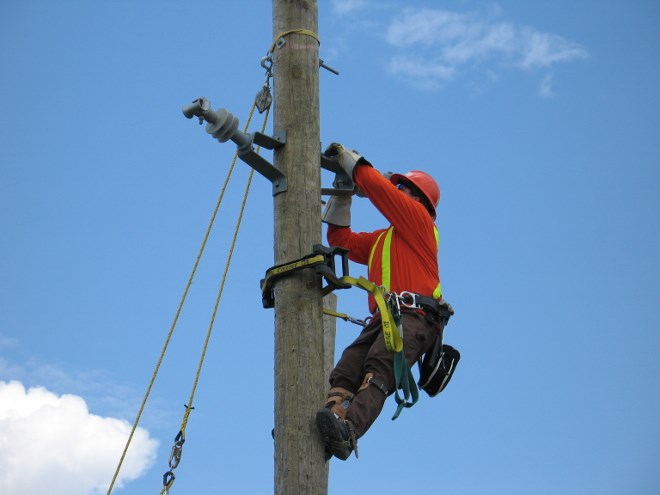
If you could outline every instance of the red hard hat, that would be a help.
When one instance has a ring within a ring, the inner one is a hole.
[[[428,174],[424,172],[416,170],[414,170],[404,174],[394,174],[390,177],[390,181],[395,185],[408,182],[417,188],[426,198],[428,205],[429,211],[434,218],[436,217],[436,213],[435,209],[439,203],[440,197],[440,190],[438,185],[434,179]]]

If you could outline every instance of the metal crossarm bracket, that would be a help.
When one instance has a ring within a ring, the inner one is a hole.
[[[256,152],[250,144],[249,146],[238,149],[238,157],[256,171],[269,180],[272,184],[274,196],[287,190],[287,183],[286,176],[277,168]],[[286,133],[283,131],[281,136],[268,136],[259,132],[255,132],[249,135],[252,139],[252,143],[270,150],[278,148],[286,143]]]
[[[184,116],[188,118],[198,117],[200,125],[206,120],[206,132],[222,143],[231,140],[238,146],[237,154],[239,158],[270,181],[273,186],[273,196],[287,190],[287,182],[285,174],[255,151],[254,144],[272,150],[284,145],[286,141],[286,136],[284,132],[275,136],[268,136],[259,132],[249,133],[242,132],[238,129],[239,121],[235,116],[223,108],[216,111],[212,110],[210,101],[204,97],[200,97],[182,109]]]

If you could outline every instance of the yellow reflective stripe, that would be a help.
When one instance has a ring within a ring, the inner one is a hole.
[[[387,231],[383,244],[381,264],[382,281],[382,285],[388,292],[391,287],[391,254],[390,256],[391,248],[391,244],[394,227],[390,227]]]
[[[403,342],[394,322],[387,303],[384,298],[384,292],[389,292],[391,283],[391,245],[394,228],[393,226],[386,231],[381,233],[377,238],[371,249],[368,260],[368,265],[369,271],[371,274],[374,255],[384,236],[381,258],[381,287],[377,286],[372,282],[362,277],[356,279],[346,276],[339,280],[360,287],[372,294],[381,314],[383,333],[387,349],[392,352],[398,352],[402,350],[403,346]],[[442,291],[440,281],[433,293],[433,297],[438,300],[442,298]],[[439,231],[434,224],[434,235],[436,242],[436,246],[439,247]]]
[[[390,227],[387,231],[383,232],[377,237],[376,241],[373,245],[369,255],[368,264],[369,270],[371,274],[372,268],[373,258],[384,234],[386,235],[383,243],[381,259],[381,284],[388,292],[391,287],[391,243],[394,227]],[[442,289],[440,281],[433,292],[433,297],[438,300],[442,298]],[[439,237],[439,232],[436,226],[433,226],[435,241],[436,239],[436,247],[439,247],[440,238]]]
[[[442,290],[440,280],[439,282],[433,293],[433,297],[438,300],[442,298]],[[436,226],[434,224],[434,234],[436,242],[436,247],[439,248],[439,244],[440,240],[439,236],[439,232]]]
[[[373,245],[370,252],[368,262],[368,267],[370,271],[371,269],[373,257],[377,248],[378,244],[379,244],[381,239],[385,233],[385,231],[384,231],[377,237],[376,241]]]
[[[381,233],[377,238],[371,249],[368,261],[369,272],[372,270],[373,258],[383,236],[385,235],[381,252],[381,284],[386,290],[390,291],[391,279],[391,273],[390,268],[391,260],[390,256],[392,236],[394,227],[390,227],[387,231]]]

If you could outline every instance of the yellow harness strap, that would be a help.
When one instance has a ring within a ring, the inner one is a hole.
[[[394,320],[384,296],[386,291],[383,287],[377,285],[363,277],[356,278],[348,276],[343,276],[340,281],[360,288],[372,294],[379,310],[381,316],[381,320],[384,338],[387,350],[391,352],[400,352],[403,348],[403,341],[401,336],[396,327]]]
[[[437,300],[443,299],[442,298],[442,292],[441,283],[439,280],[439,282],[433,293],[433,297]],[[434,224],[434,234],[436,242],[436,246],[439,248],[439,244],[440,240],[439,236],[439,232],[436,226]]]
[[[368,260],[368,265],[370,272],[372,268],[373,258],[376,251],[382,240],[381,271],[382,285],[388,292],[391,288],[391,243],[394,230],[393,225],[380,234],[373,245],[370,252]],[[442,292],[441,283],[439,282],[433,293],[433,297],[439,301],[442,297]],[[436,226],[434,224],[434,235],[436,242],[436,246],[439,247],[439,232]]]
[[[382,239],[383,241],[381,260],[381,282],[386,291],[390,290],[391,277],[390,264],[390,255],[391,243],[394,227],[389,227],[388,229],[380,234],[373,245],[369,255],[368,263],[369,271],[371,272],[374,255]]]

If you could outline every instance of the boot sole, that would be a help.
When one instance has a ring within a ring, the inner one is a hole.
[[[339,421],[329,409],[322,409],[317,413],[316,418],[317,427],[322,437],[328,452],[341,460],[345,460],[350,456],[352,449],[346,445],[347,440],[342,437],[340,430],[341,426]]]

